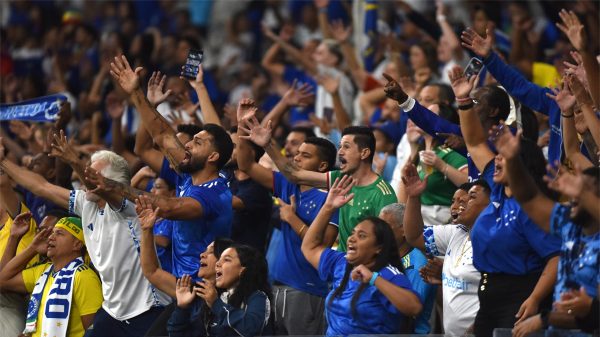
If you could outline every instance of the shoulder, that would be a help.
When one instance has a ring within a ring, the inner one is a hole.
[[[375,191],[377,196],[381,196],[384,199],[390,198],[394,198],[395,199],[396,197],[394,190],[389,183],[388,183],[381,177],[379,177],[375,182],[374,186],[373,191]],[[398,200],[393,200],[395,202]]]

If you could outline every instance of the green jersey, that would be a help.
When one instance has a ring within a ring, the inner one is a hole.
[[[355,197],[351,200],[339,210],[339,240],[338,251],[346,251],[346,246],[347,240],[355,226],[366,217],[373,216],[377,217],[381,209],[387,205],[397,202],[397,197],[392,187],[384,180],[379,176],[373,183],[366,186],[354,186],[351,191]],[[340,178],[344,175],[338,170],[328,172],[328,185],[330,188],[336,178]]]
[[[436,169],[429,167],[431,171],[428,177],[426,190],[421,195],[420,200],[422,205],[437,205],[450,206],[451,204],[452,198],[457,188],[444,174]],[[439,157],[450,166],[460,170],[463,166],[467,165],[467,159],[457,152],[451,149],[438,146],[433,150],[438,157]],[[419,162],[417,169],[420,178],[423,180],[428,173],[423,165]]]

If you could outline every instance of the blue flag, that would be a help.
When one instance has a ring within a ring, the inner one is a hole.
[[[365,3],[364,30],[364,32],[368,40],[368,42],[362,52],[363,62],[366,71],[371,72],[375,69],[375,53],[377,46],[378,41],[377,40],[378,31],[377,27],[378,17],[378,5],[377,0],[366,0]]]
[[[66,96],[59,94],[51,95],[11,104],[0,104],[0,121],[9,120],[17,120],[37,122],[41,122],[54,121],[58,118],[58,114],[60,110],[61,103],[67,100]]]

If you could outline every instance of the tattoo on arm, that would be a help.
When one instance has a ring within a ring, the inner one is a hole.
[[[596,164],[599,162],[599,158],[597,154],[599,150],[597,145],[594,140],[590,131],[591,130],[587,130],[582,136],[583,142],[588,152],[591,161]]]

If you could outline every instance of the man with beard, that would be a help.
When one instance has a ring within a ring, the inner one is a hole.
[[[598,298],[599,271],[600,267],[598,256],[600,252],[600,222],[586,209],[579,204],[579,195],[570,195],[571,199],[570,206],[563,205],[550,199],[539,190],[531,176],[524,167],[519,155],[520,150],[519,133],[515,136],[503,128],[495,128],[496,137],[495,141],[496,149],[506,160],[506,168],[510,185],[514,196],[531,219],[543,230],[562,238],[561,252],[553,300],[557,301],[566,293],[582,289],[592,298]],[[521,335],[543,328],[547,328],[549,322],[548,311],[544,311],[515,326],[515,330]],[[600,196],[600,169],[596,167],[591,167],[584,170],[580,182],[580,186],[587,186],[596,196]],[[558,320],[550,320],[551,323],[558,323],[562,326],[572,327],[576,318],[567,312],[562,321]]]
[[[134,204],[121,197],[112,199],[103,194],[94,193],[95,185],[84,179],[86,190],[69,190],[50,183],[41,176],[18,166],[2,157],[3,149],[0,139],[0,167],[19,184],[33,193],[47,199],[81,217],[83,235],[92,262],[101,277],[104,302],[94,318],[93,330],[88,336],[143,336],[148,328],[170,300],[166,295],[156,290],[143,275],[140,266],[139,252],[140,228]],[[109,178],[117,180],[124,184],[130,184],[130,174],[127,160],[111,151],[98,151],[92,155],[89,171],[100,171]],[[84,176],[84,166],[79,160],[77,153],[72,149],[62,131],[60,137],[55,136],[52,154],[72,166],[80,177]]]
[[[119,201],[122,196],[133,201],[141,194],[146,194],[154,207],[160,208],[159,217],[176,220],[173,226],[172,240],[173,250],[173,274],[178,278],[184,275],[196,275],[200,266],[198,257],[216,237],[229,237],[231,233],[232,211],[232,196],[225,179],[219,176],[219,172],[230,159],[234,147],[230,137],[222,127],[212,124],[207,124],[184,146],[166,121],[156,110],[144,94],[140,86],[139,73],[143,68],[132,70],[125,56],[116,57],[111,64],[111,74],[124,91],[129,94],[131,100],[140,114],[144,126],[169,162],[164,161],[160,176],[169,181],[176,181],[176,198],[152,195],[135,189],[129,185],[107,179],[92,172],[88,177],[109,198]]]

